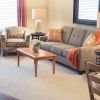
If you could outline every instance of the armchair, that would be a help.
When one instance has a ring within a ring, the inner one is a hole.
[[[1,51],[3,52],[3,56],[4,55],[11,52],[16,52],[16,48],[21,47],[29,47],[30,41],[30,34],[28,29],[24,27],[14,26],[12,27],[7,27],[1,36]]]

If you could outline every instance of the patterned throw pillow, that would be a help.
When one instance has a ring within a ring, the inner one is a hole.
[[[86,39],[83,44],[83,46],[87,46],[92,44],[95,40],[95,34],[90,34]]]
[[[24,28],[21,29],[20,27],[10,27],[12,28],[8,28],[6,29],[7,33],[7,38],[24,38],[25,32],[25,30],[23,30]]]
[[[57,29],[54,28],[50,29],[47,36],[48,36],[48,37],[47,41],[54,42],[62,42],[62,29]]]

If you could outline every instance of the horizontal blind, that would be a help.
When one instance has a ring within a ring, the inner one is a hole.
[[[16,26],[18,22],[17,21],[17,0],[0,0],[0,29],[3,29],[8,26]]]
[[[79,16],[78,14],[79,19],[93,20],[96,20],[97,19],[97,15],[98,9],[99,0],[79,0]]]

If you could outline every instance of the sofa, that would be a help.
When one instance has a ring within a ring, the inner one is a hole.
[[[5,55],[8,53],[11,53],[16,52],[16,48],[21,47],[29,47],[30,39],[30,34],[28,29],[24,27],[16,26],[9,26],[11,27],[6,27],[5,31],[3,33],[2,31],[1,40],[1,50],[4,56]]]
[[[96,29],[87,29],[80,27],[64,26],[62,28],[62,42],[58,42],[52,41],[54,42],[47,41],[47,38],[49,37],[45,36],[40,37],[40,40],[44,42],[41,43],[41,49],[49,51],[56,54],[57,56],[56,61],[60,63],[65,65],[65,66],[75,70],[75,71],[79,72],[79,74],[83,73],[85,70],[85,61],[90,61],[94,63],[96,63],[96,59],[95,50],[98,48],[100,48],[100,45],[92,46],[85,46],[83,45],[89,35],[94,34],[95,34]],[[67,56],[73,48],[77,48],[78,50],[78,66],[76,66],[76,67],[72,65],[72,64],[68,59],[67,61]]]

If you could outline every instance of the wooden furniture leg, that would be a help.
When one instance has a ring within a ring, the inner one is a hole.
[[[37,70],[38,64],[38,60],[34,60],[34,64],[35,72],[35,77],[37,77]]]
[[[53,57],[53,62],[52,60],[53,64],[53,74],[55,74],[55,57]]]
[[[18,67],[20,63],[20,56],[19,52],[17,52],[18,62]]]

